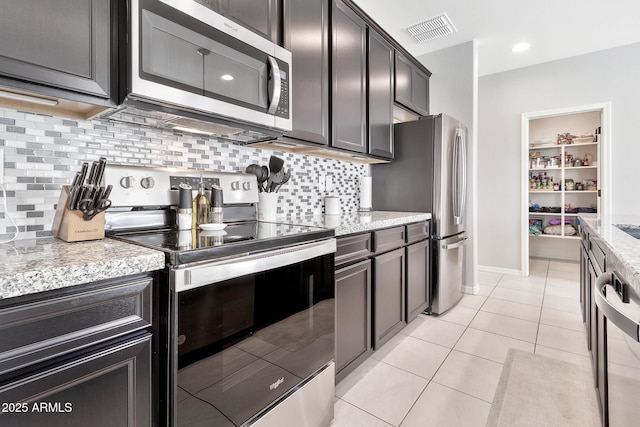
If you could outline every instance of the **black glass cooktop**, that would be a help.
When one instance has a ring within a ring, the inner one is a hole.
[[[229,224],[222,230],[213,231],[168,229],[149,231],[123,232],[110,235],[110,237],[166,252],[167,263],[171,265],[181,265],[194,262],[276,249],[307,242],[333,237],[334,233],[333,229],[328,229],[299,225],[251,221],[247,222]]]

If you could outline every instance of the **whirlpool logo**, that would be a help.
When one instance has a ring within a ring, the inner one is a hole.
[[[282,377],[270,385],[270,390],[272,391],[278,388],[284,381],[284,377]]]

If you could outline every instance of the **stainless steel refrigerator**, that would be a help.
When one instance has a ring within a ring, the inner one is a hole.
[[[467,238],[465,222],[466,168],[466,149],[467,129],[460,121],[443,114],[422,117],[419,121],[394,124],[394,159],[390,164],[372,165],[373,209],[432,213],[431,279],[431,312],[441,314],[456,304],[462,296],[462,284],[464,249]]]

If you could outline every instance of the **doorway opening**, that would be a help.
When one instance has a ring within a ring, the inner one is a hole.
[[[611,103],[602,103],[582,106],[527,113],[522,114],[521,131],[521,181],[521,271],[523,276],[529,276],[529,257],[537,257],[577,262],[579,258],[579,214],[592,213],[599,217],[610,211],[609,164],[611,142]]]

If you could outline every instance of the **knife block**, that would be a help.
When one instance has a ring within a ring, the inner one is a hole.
[[[61,191],[54,218],[52,228],[53,235],[58,238],[67,242],[73,242],[90,240],[103,239],[105,235],[105,213],[101,212],[89,221],[84,221],[82,212],[78,210],[71,210],[67,207],[70,195],[70,189],[68,185],[63,185]]]

